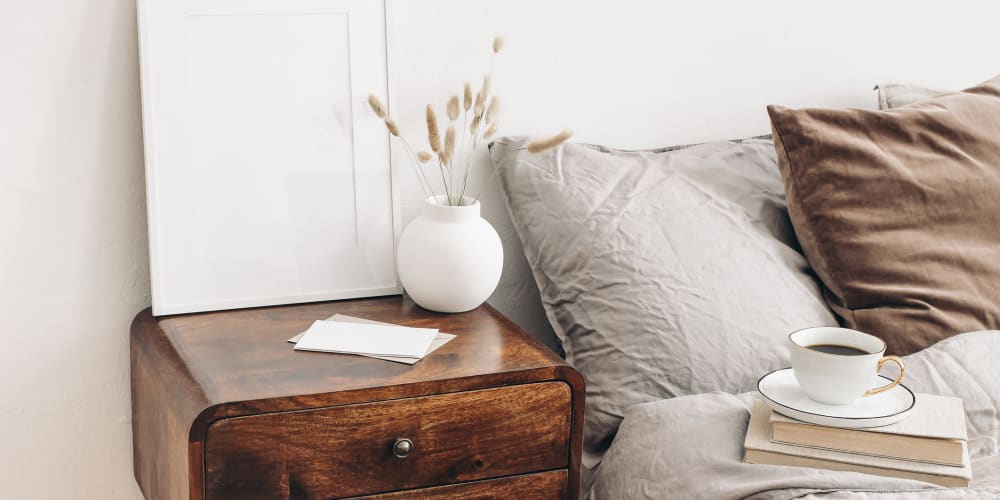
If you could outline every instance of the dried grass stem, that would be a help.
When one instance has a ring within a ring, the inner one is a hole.
[[[486,111],[485,118],[488,123],[493,123],[499,114],[500,108],[498,97],[494,96],[491,101]]]
[[[428,139],[431,149],[436,153],[440,152],[442,146],[437,121],[436,115],[431,105],[427,105],[426,110],[426,120],[428,131]]]
[[[485,98],[483,92],[478,92],[475,99],[474,116],[476,117],[480,117],[483,115],[485,106]]]
[[[389,118],[385,118],[384,122],[390,134],[396,137],[401,137],[400,132],[396,123],[393,119]]]
[[[572,136],[572,132],[568,130],[565,130],[551,137],[535,141],[532,141],[527,144],[526,149],[531,153],[536,154],[555,147],[567,141]]]
[[[368,98],[368,102],[371,108],[379,118],[386,119],[387,115],[386,109],[378,97],[373,94],[369,94]]]
[[[450,158],[454,158],[456,131],[453,126],[449,126],[446,131],[444,146],[444,151],[446,155]]]

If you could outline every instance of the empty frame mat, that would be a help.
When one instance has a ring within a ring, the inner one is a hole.
[[[386,87],[384,3],[367,0],[139,0],[151,268],[154,315],[398,293],[393,254],[398,207],[394,198],[389,163],[388,137],[380,121],[364,106],[368,92],[384,94]]]

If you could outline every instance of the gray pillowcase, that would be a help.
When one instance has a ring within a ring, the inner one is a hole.
[[[772,141],[754,140],[709,143],[690,147],[643,151],[622,151],[594,145],[569,144],[535,155],[525,151],[526,138],[502,138],[491,145],[491,154],[508,207],[541,293],[542,303],[571,363],[582,373],[587,383],[584,465],[594,467],[614,436],[626,409],[639,403],[711,391],[737,393],[753,389],[758,378],[769,371],[788,366],[787,334],[803,327],[836,324],[797,246],[787,212]]]
[[[897,108],[950,93],[954,93],[954,91],[948,91],[907,84],[885,83],[876,85],[875,89],[878,91],[878,102],[880,110],[885,110]]]

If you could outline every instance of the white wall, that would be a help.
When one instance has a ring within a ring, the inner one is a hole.
[[[501,0],[389,0],[390,96],[403,132],[426,144],[422,112],[427,101],[441,108],[450,94],[459,91],[463,81],[478,82],[486,70],[493,32],[505,34],[508,43],[496,64],[494,86],[504,102],[502,135],[550,134],[568,126],[576,131],[575,140],[628,148],[645,148],[743,137],[770,133],[765,105],[875,107],[873,84],[880,81],[906,81],[944,88],[962,88],[1000,74],[1000,32],[994,25],[1000,14],[1000,3],[975,1],[892,0],[839,2],[690,0]],[[537,303],[537,294],[499,193],[492,185],[484,189],[483,214],[500,231],[506,250],[504,275],[491,303],[530,331],[544,337],[548,327]],[[422,198],[408,165],[396,165],[402,175],[403,216],[414,217]],[[477,172],[488,172],[488,159],[482,151]]]
[[[128,386],[128,324],[133,315],[148,303],[148,288],[134,7],[131,0],[5,0],[0,6],[0,331],[4,337],[0,360],[0,498],[134,499],[140,496],[132,478]],[[1000,6],[991,2],[803,2],[792,0],[766,2],[602,0],[388,0],[392,11],[390,68],[396,107],[405,133],[422,135],[421,112],[428,99],[439,105],[465,80],[481,78],[493,32],[507,34],[507,46],[496,67],[496,88],[505,97],[505,133],[542,133],[572,126],[580,140],[630,147],[645,147],[767,133],[763,106],[771,101],[793,105],[873,105],[871,86],[877,80],[907,80],[945,87],[961,87],[1000,72],[994,48],[1000,45],[1000,30],[994,29]],[[533,291],[497,191],[488,186],[483,201],[486,215],[504,234],[508,257],[504,283],[491,301],[533,330],[544,328],[536,306],[524,301]],[[402,167],[405,218],[414,217],[420,197],[408,169]]]
[[[132,477],[128,358],[128,327],[132,316],[149,302],[135,20],[132,0],[67,0],[23,1],[0,1],[0,309],[0,444],[0,499],[131,499],[142,498]]]

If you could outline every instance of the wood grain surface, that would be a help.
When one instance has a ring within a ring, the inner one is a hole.
[[[366,500],[482,500],[507,499],[550,499],[567,498],[567,471],[561,470],[549,472],[522,475],[498,479],[480,481],[384,494],[356,498]]]
[[[221,420],[253,415],[306,410],[453,393],[558,380],[568,385],[571,395],[571,426],[568,455],[569,484],[578,485],[583,423],[584,381],[565,361],[488,305],[465,313],[441,314],[424,310],[405,297],[389,297],[158,317],[153,317],[148,309],[140,313],[133,322],[131,335],[134,455],[136,479],[148,499],[205,499],[205,444],[210,426]],[[401,325],[436,328],[458,337],[413,366],[358,356],[294,351],[287,339],[317,321],[338,313]],[[570,498],[576,498],[576,486],[568,487]]]
[[[224,419],[210,426],[206,443],[206,497],[211,500],[219,498],[281,498],[324,499],[376,493],[562,468],[568,466],[570,421],[572,412],[570,387],[563,382],[549,382],[320,409]],[[409,438],[414,444],[413,451],[403,459],[393,455],[392,447],[396,438]]]

